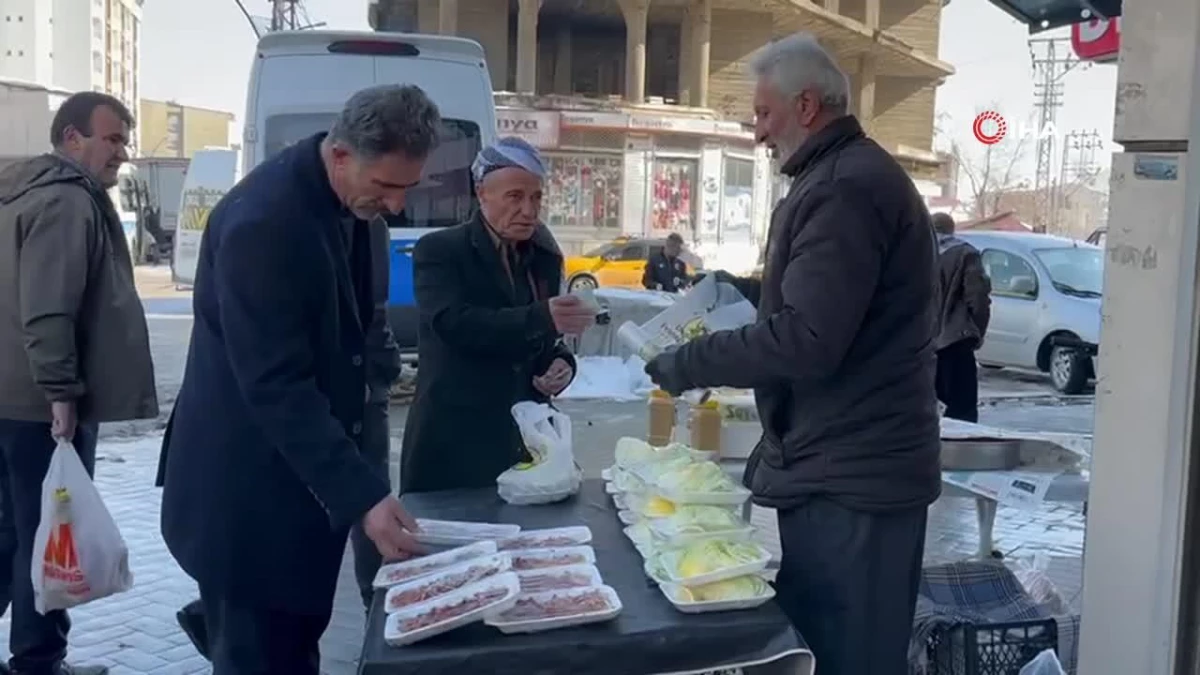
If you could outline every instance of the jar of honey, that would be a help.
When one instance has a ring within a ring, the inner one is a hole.
[[[675,426],[676,410],[676,400],[663,390],[655,389],[650,394],[648,406],[649,427],[647,441],[650,445],[657,447],[665,446],[671,443]]]
[[[719,459],[721,448],[722,424],[722,415],[717,401],[707,400],[692,406],[689,423],[690,431],[690,444],[694,449],[703,451],[714,452]]]

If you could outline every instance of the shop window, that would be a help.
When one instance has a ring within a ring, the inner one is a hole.
[[[721,242],[751,242],[753,238],[753,194],[754,164],[752,160],[732,157],[725,157],[723,165],[723,186],[721,220],[719,237]]]
[[[695,230],[695,208],[696,178],[698,171],[698,161],[693,159],[669,158],[655,158],[653,167],[651,229],[657,236],[671,231],[692,234]]]
[[[545,157],[549,175],[545,199],[544,218],[550,228],[573,227],[621,229],[621,197],[623,185],[623,158],[617,155],[549,155]]]

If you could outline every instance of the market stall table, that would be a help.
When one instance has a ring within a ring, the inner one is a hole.
[[[639,675],[701,673],[714,669],[744,667],[747,673],[813,674],[814,662],[811,653],[774,602],[749,610],[693,615],[678,612],[644,574],[642,560],[626,537],[601,480],[586,480],[577,496],[559,504],[539,506],[510,506],[499,499],[494,488],[405,495],[401,500],[414,517],[518,524],[527,530],[585,524],[592,530],[596,564],[605,583],[616,590],[625,609],[611,622],[525,635],[504,635],[487,625],[476,624],[406,647],[392,648],[383,641],[383,592],[377,593],[369,619],[359,670],[360,675],[382,675],[487,673],[491,675]]]

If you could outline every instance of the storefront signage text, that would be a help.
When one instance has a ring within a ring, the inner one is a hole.
[[[557,147],[559,142],[559,113],[550,111],[497,110],[497,131],[500,136],[513,136],[520,137],[536,147],[550,149]]]

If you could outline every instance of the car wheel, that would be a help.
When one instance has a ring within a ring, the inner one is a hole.
[[[1064,394],[1073,395],[1081,393],[1086,387],[1089,375],[1087,358],[1079,354],[1076,350],[1067,347],[1055,346],[1051,352],[1049,370],[1053,385],[1060,392]]]
[[[596,289],[598,285],[594,277],[586,275],[582,275],[574,278],[568,283],[568,292],[573,293],[579,291]]]

